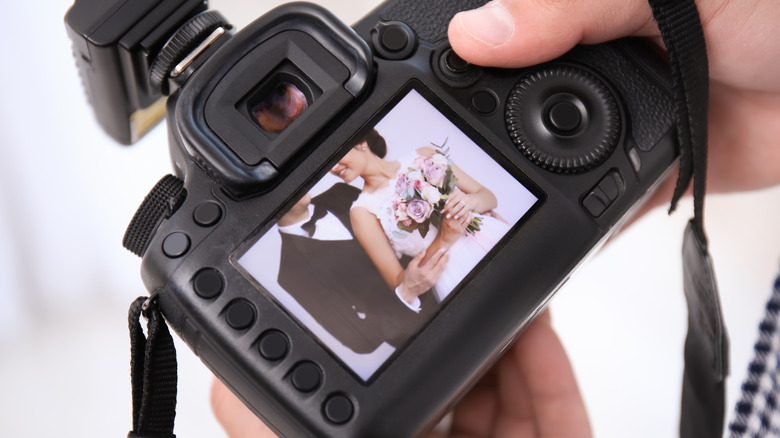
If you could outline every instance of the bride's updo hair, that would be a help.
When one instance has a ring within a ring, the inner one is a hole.
[[[384,158],[387,153],[387,147],[385,139],[380,135],[376,129],[372,129],[371,131],[367,133],[363,139],[367,144],[372,153],[373,153],[380,158]]]

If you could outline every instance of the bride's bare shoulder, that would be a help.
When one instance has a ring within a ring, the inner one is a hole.
[[[379,229],[381,232],[381,225],[377,217],[364,206],[353,206],[350,211],[350,220],[355,231],[359,233],[359,230],[372,230]]]

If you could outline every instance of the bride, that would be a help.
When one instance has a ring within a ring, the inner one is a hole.
[[[396,184],[414,160],[388,161],[384,159],[387,149],[384,138],[374,129],[332,168],[331,173],[339,177],[348,184],[360,177],[364,183],[362,192],[351,208],[350,217],[355,235],[387,283],[404,300],[411,305],[423,291],[407,291],[403,281],[406,273],[399,260],[403,256],[414,257],[408,267],[428,265],[433,271],[433,290],[438,301],[442,301],[474,267],[506,232],[510,226],[489,213],[497,206],[497,199],[492,192],[453,164],[452,170],[458,181],[457,186],[450,194],[442,211],[442,219],[439,228],[431,226],[427,233],[421,233],[419,229],[409,230],[400,228],[393,205],[396,198]],[[425,147],[417,150],[418,156],[425,157],[438,153],[432,148]],[[466,230],[475,217],[479,217],[479,231],[472,233]]]

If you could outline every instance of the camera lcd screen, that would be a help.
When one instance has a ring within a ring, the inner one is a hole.
[[[460,286],[504,237],[526,216],[539,199],[470,138],[418,91],[412,88],[375,124],[373,129],[349,149],[336,165],[300,199],[237,260],[242,270],[272,295],[292,315],[364,382],[369,380],[455,296]],[[420,294],[402,282],[426,269],[433,271],[436,280]],[[439,247],[446,248],[446,252],[432,251]]]

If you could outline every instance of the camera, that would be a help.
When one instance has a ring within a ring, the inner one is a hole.
[[[139,208],[126,233],[124,246],[142,258],[141,277],[169,324],[213,372],[281,436],[414,436],[432,427],[506,349],[589,254],[593,253],[635,210],[678,160],[668,65],[641,41],[629,39],[577,47],[554,61],[522,69],[483,68],[461,60],[447,42],[447,26],[454,13],[484,4],[473,0],[388,0],[350,27],[321,7],[307,3],[290,3],[271,10],[237,33],[202,1],[168,0],[154,3],[133,1],[97,6],[78,0],[65,19],[87,93],[103,128],[121,143],[130,144],[165,114],[174,171],[155,186]],[[404,280],[430,262],[442,269],[414,294]]]

